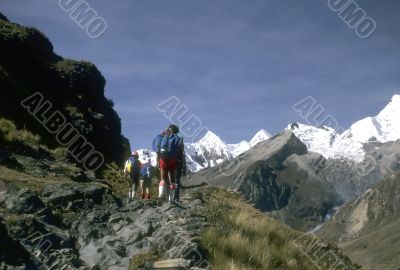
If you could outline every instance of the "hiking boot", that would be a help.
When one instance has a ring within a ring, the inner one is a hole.
[[[161,207],[163,204],[164,199],[161,197],[159,197],[157,201],[157,205]]]
[[[171,184],[169,190],[169,198],[168,198],[170,202],[174,201],[175,197],[175,193],[177,188],[177,185],[175,184]]]

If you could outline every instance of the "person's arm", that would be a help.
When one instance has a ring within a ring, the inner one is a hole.
[[[185,176],[186,176],[187,169],[186,160],[185,152],[183,151],[182,166],[182,175]]]
[[[126,161],[124,165],[124,169],[123,172],[125,176],[127,172],[127,165],[128,161]]]
[[[183,175],[187,174],[186,173],[186,160],[185,156],[184,145],[183,138],[181,138],[181,141],[179,149],[179,160],[181,164],[180,164],[181,166]]]

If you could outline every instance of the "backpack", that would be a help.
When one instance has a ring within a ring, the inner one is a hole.
[[[160,134],[156,136],[153,140],[152,147],[154,152],[159,153],[161,152],[161,143],[164,136]]]
[[[138,171],[138,167],[140,170],[140,161],[132,157],[130,157],[126,162],[125,167],[125,171],[131,174],[133,173],[137,173]]]
[[[176,134],[173,134],[169,136],[164,136],[161,142],[161,147],[162,151],[161,152],[167,157],[175,157],[178,155],[179,149],[182,143],[183,143],[183,139],[181,138]]]
[[[150,166],[149,164],[145,164],[141,170],[140,174],[142,178],[151,178]]]

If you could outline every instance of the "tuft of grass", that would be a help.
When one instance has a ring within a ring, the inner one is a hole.
[[[201,239],[201,243],[209,254],[209,262],[215,269],[228,270],[236,270],[277,269],[288,270],[292,269],[303,270],[329,269],[330,265],[325,268],[323,264],[316,266],[303,251],[307,249],[307,241],[295,245],[294,241],[303,235],[299,232],[295,231],[287,226],[270,218],[253,207],[237,195],[228,192],[222,189],[215,189],[206,196],[206,203],[203,213],[210,225],[204,232]],[[342,259],[353,266],[347,257]],[[332,247],[328,245],[327,250]]]
[[[0,119],[0,142],[3,142],[5,144],[22,144],[36,149],[39,147],[41,138],[37,135],[32,134],[32,133],[25,129],[19,130],[13,122],[7,119],[1,118]]]
[[[119,195],[123,195],[127,194],[128,184],[125,179],[123,175],[122,169],[114,162],[106,164],[105,169],[101,172],[100,177],[109,183],[113,190],[115,194]]]
[[[155,262],[160,258],[161,258],[161,253],[158,247],[157,246],[153,246],[149,251],[141,253],[138,254],[133,257],[130,262],[129,270],[135,270],[140,268],[146,265],[146,264],[150,264],[150,265]]]
[[[69,154],[68,150],[64,147],[58,147],[56,148],[50,151],[50,152],[55,159],[58,160],[64,160],[68,159],[69,155]]]
[[[63,74],[71,75],[82,74],[88,73],[91,69],[95,68],[95,67],[92,63],[84,61],[79,61],[68,59],[63,59],[61,60],[56,62],[54,65],[55,70]]]

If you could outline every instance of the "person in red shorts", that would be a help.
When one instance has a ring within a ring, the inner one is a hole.
[[[161,179],[159,189],[159,198],[158,202],[161,206],[165,195],[166,188],[169,187],[168,197],[170,202],[173,202],[175,196],[175,192],[177,188],[176,179],[176,173],[178,165],[178,161],[183,159],[184,148],[183,139],[178,135],[179,131],[179,127],[175,125],[170,125],[161,141],[160,158],[160,169]]]

